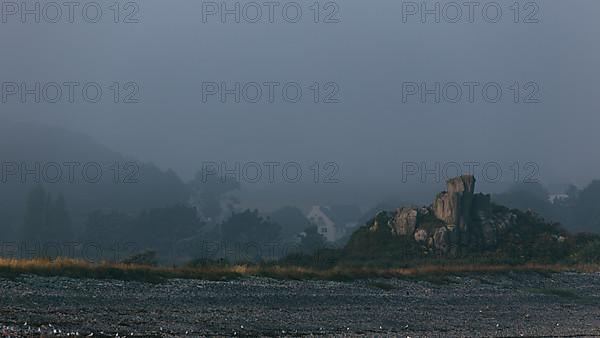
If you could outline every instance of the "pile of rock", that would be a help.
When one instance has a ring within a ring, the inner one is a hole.
[[[393,236],[411,238],[424,246],[427,250],[447,254],[452,254],[473,248],[492,248],[498,244],[498,238],[516,224],[517,216],[509,211],[493,211],[490,195],[480,193],[474,194],[475,178],[471,175],[464,175],[447,181],[447,190],[438,194],[431,205],[423,207],[401,207],[393,213],[385,215],[388,220],[386,225]],[[368,230],[375,231],[381,229],[382,224],[378,221],[382,217],[377,217]]]

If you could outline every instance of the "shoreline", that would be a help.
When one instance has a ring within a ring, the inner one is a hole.
[[[35,335],[52,336],[80,335],[165,337],[186,336],[391,336],[429,337],[472,336],[504,337],[511,336],[600,336],[600,274],[561,272],[550,275],[532,272],[514,272],[505,274],[487,273],[465,276],[449,276],[444,282],[398,278],[377,278],[343,282],[319,280],[282,280],[260,277],[250,277],[225,281],[174,279],[157,284],[132,281],[77,279],[58,277],[23,276],[11,279],[0,278],[0,329],[4,334],[18,337]]]

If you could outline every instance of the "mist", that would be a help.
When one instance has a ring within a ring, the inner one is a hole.
[[[187,1],[145,1],[130,19],[138,23],[113,23],[113,12],[104,7],[102,20],[91,25],[75,14],[73,24],[65,17],[57,23],[24,24],[19,15],[6,15],[0,36],[4,52],[0,54],[3,82],[26,83],[31,89],[35,83],[94,82],[103,88],[102,100],[90,104],[77,95],[72,103],[68,102],[66,88],[59,103],[35,102],[32,94],[22,103],[18,94],[8,95],[2,105],[3,119],[41,123],[61,127],[89,135],[103,145],[144,162],[151,162],[163,169],[172,169],[186,181],[207,163],[239,164],[272,162],[301,164],[305,176],[311,175],[309,165],[335,163],[339,168],[334,187],[323,184],[287,185],[286,190],[306,189],[314,196],[338,190],[351,191],[356,195],[391,194],[399,190],[418,190],[422,182],[414,179],[402,180],[403,163],[425,163],[427,168],[450,163],[478,162],[481,166],[494,161],[504,170],[500,182],[512,182],[511,165],[533,163],[539,167],[534,177],[548,183],[584,185],[597,176],[598,157],[592,151],[599,140],[594,128],[598,125],[597,78],[600,46],[593,41],[600,29],[596,19],[600,6],[595,1],[545,2],[532,18],[538,23],[514,22],[514,13],[505,6],[500,20],[492,25],[477,10],[470,24],[466,7],[459,23],[446,22],[455,15],[442,15],[438,24],[432,14],[423,22],[419,14],[406,15],[400,2],[386,1],[371,3],[349,0],[334,9],[321,10],[319,21],[332,21],[314,23],[313,12],[305,7],[302,19],[294,25],[275,15],[271,24],[266,16],[254,24],[243,14],[237,24],[234,16],[207,15],[202,3]],[[423,104],[418,93],[403,100],[404,83],[439,84],[481,82],[471,103],[464,85],[462,100],[453,104],[429,94]],[[220,94],[206,95],[206,83],[224,84],[230,89],[250,83],[260,84],[264,93],[258,103],[250,103],[243,94],[238,104],[230,93],[223,104]],[[298,103],[286,102],[278,90],[271,104],[265,82],[298,84],[303,92]],[[498,103],[487,103],[478,91],[486,83],[498,83],[504,91]],[[248,185],[248,190],[276,189],[264,179]],[[114,103],[110,86],[117,81],[121,89],[120,103]],[[522,103],[535,88],[524,88],[527,83],[536,83],[535,103]],[[521,86],[519,103],[513,103],[512,84]],[[319,83],[320,103],[314,103],[314,84]],[[135,90],[134,103],[122,103]],[[124,85],[131,82],[137,86],[124,89]],[[322,103],[329,94],[332,102]],[[134,12],[129,8],[121,16]],[[530,10],[519,13],[523,18]]]

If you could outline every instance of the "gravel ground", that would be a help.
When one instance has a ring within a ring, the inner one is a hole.
[[[14,279],[0,279],[0,329],[3,336],[56,335],[64,336],[75,334],[101,336],[129,335],[142,336],[268,336],[341,335],[434,337],[469,336],[600,336],[600,274],[563,273],[548,275],[533,273],[513,273],[502,275],[474,275],[448,278],[440,282],[415,281],[396,279],[365,280],[349,282],[309,281],[285,281],[257,278],[221,282],[189,280],[173,280],[159,284],[131,282],[25,276]]]

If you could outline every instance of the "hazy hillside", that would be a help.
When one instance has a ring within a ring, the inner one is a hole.
[[[135,211],[143,208],[160,207],[187,200],[189,195],[186,186],[174,172],[161,170],[151,163],[139,163],[97,143],[90,137],[63,129],[28,123],[1,123],[0,128],[0,151],[1,165],[0,214],[12,224],[21,220],[25,197],[28,191],[39,182],[48,192],[64,194],[68,206],[74,217],[96,209],[116,209],[124,211]]]

